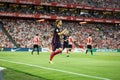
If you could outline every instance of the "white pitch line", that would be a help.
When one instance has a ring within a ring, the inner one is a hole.
[[[41,66],[37,65],[24,63],[20,62],[11,61],[3,59],[0,59],[0,61],[9,62],[11,63],[24,65],[34,67],[41,68],[42,69],[55,71],[64,73],[71,74],[75,75],[80,76],[91,78],[102,80],[112,80],[110,79],[101,77],[93,76],[85,74],[78,73],[74,72],[68,71],[57,69],[46,67]]]

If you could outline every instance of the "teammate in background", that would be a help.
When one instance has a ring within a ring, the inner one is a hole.
[[[63,36],[63,41],[64,39],[63,46],[63,51],[66,47],[66,54],[68,58],[69,56],[69,40],[68,42],[69,37],[69,33],[67,31]]]
[[[69,35],[68,43],[69,51],[73,50],[72,49],[72,46],[74,41],[73,40],[73,36],[72,38],[71,33],[69,33],[70,37]]]
[[[33,48],[33,49],[31,53],[33,56],[33,52],[36,50],[34,49],[37,49],[37,53],[39,56],[39,38],[37,33],[33,40],[33,45],[34,43]]]
[[[92,40],[91,33],[87,39],[87,44],[86,55],[89,49],[91,51],[91,55],[93,55],[92,46]]]
[[[60,29],[62,26],[62,21],[60,20],[56,20],[56,25],[53,36],[52,43],[52,51],[53,51],[50,55],[50,59],[49,63],[53,64],[52,61],[53,57],[58,54],[62,52],[63,48],[62,50],[61,40],[60,42],[60,36],[64,34],[67,30],[67,29],[62,30],[64,31],[60,31]]]

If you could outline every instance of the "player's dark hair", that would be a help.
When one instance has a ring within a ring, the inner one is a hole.
[[[89,36],[92,36],[92,34],[89,34]]]
[[[35,35],[38,36],[38,34]]]

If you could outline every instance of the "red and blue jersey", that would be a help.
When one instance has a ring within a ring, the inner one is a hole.
[[[60,43],[60,35],[57,34],[61,31],[60,30],[57,26],[54,31],[52,42],[53,44]]]
[[[68,43],[69,36],[67,35],[63,35],[63,37],[64,43]]]

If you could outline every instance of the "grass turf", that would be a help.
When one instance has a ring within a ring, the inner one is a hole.
[[[120,71],[120,53],[119,53],[113,52],[115,53],[110,52],[102,53],[97,53],[99,52],[94,53],[94,56],[90,55],[90,53],[87,54],[87,55],[83,53],[72,53],[71,52],[70,57],[66,57],[65,53],[61,54],[55,56],[53,60],[54,64],[50,64],[48,63],[49,59],[49,53],[40,53],[40,55],[37,55],[36,53],[33,55],[30,54],[30,52],[0,52],[0,66],[7,68],[5,71],[5,80],[99,80],[97,79],[83,76],[75,75],[70,73],[70,74],[65,72],[61,72],[53,70],[45,69],[39,67],[35,67],[38,66],[55,69],[65,71],[74,72],[80,74],[95,76],[99,77],[108,78],[114,80],[120,80],[120,75],[119,77]],[[18,64],[21,63],[19,62],[28,64],[37,65],[35,66],[31,66],[22,64]],[[17,62],[19,63],[12,63],[8,61]],[[1,61],[3,60],[8,60],[6,61]]]

